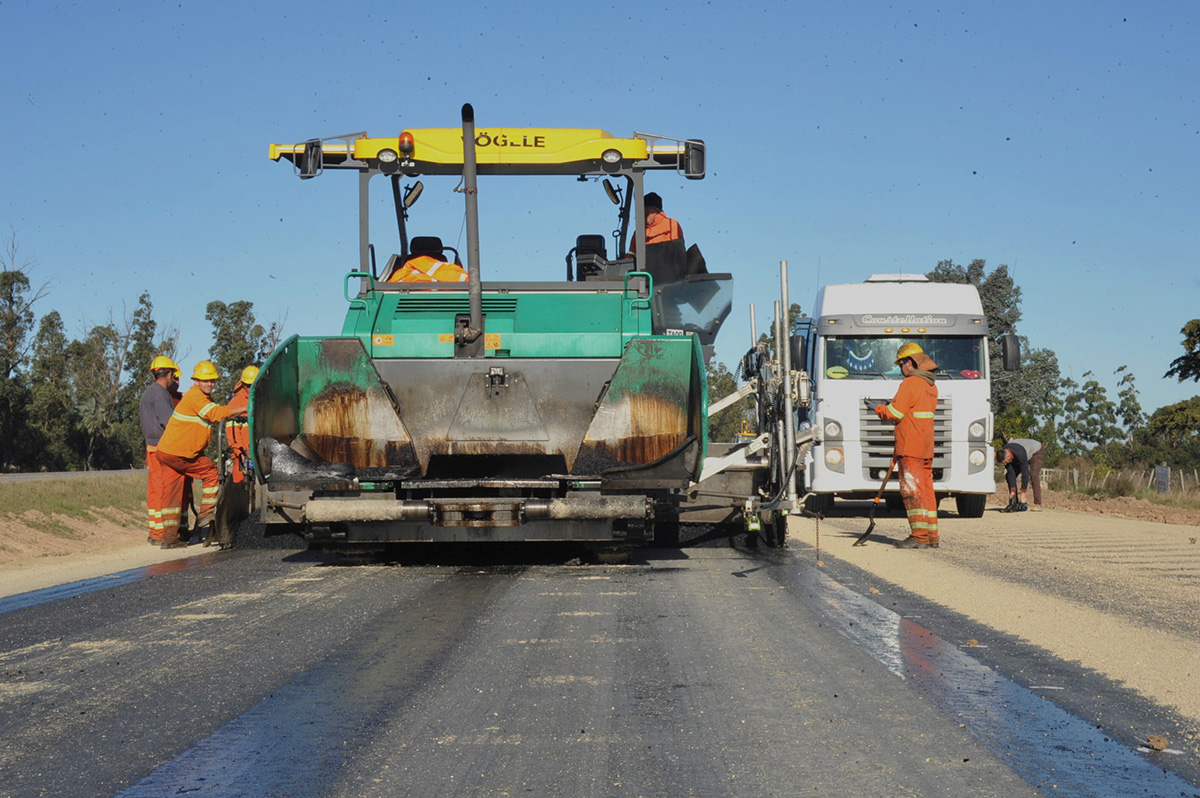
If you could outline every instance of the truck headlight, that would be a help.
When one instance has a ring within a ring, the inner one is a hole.
[[[841,436],[842,431],[839,423],[831,420],[832,421],[827,421],[824,427],[824,431],[827,438],[837,438]]]
[[[982,466],[986,460],[985,451],[978,449],[974,449],[970,451],[969,458],[969,463],[973,466]]]
[[[980,439],[984,437],[985,431],[983,424],[979,421],[974,421],[969,426],[969,434],[971,438]]]
[[[837,466],[842,464],[844,460],[844,452],[839,448],[827,448],[825,455],[825,461],[828,466]]]

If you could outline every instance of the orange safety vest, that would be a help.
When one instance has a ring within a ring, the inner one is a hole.
[[[896,424],[894,455],[898,457],[912,457],[930,459],[934,457],[934,419],[938,398],[937,384],[930,384],[919,375],[913,374],[903,380],[895,397],[890,404],[878,406],[877,415]]]
[[[243,418],[229,421],[226,425],[226,435],[230,448],[245,453],[249,448],[249,438],[248,421]],[[241,402],[248,404],[249,388],[241,383],[239,388],[235,391],[230,403],[231,405]]]
[[[407,261],[388,278],[388,282],[465,282],[469,279],[467,270],[458,265],[442,261],[427,255],[421,255]]]
[[[653,223],[648,225],[646,231],[646,239],[648,244],[662,243],[683,238],[681,227],[677,221],[660,212]],[[632,253],[636,251],[637,238],[636,233],[630,243],[629,252]]]
[[[157,451],[186,459],[196,458],[205,449],[211,439],[212,424],[246,409],[246,401],[236,397],[227,405],[217,405],[196,386],[192,386],[185,394],[175,409],[163,433]]]

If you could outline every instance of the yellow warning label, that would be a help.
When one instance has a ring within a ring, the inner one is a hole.
[[[501,334],[497,333],[487,334],[485,332],[485,341],[484,346],[485,350],[496,350],[500,348],[501,342]]]
[[[394,335],[389,334],[385,335],[379,334],[377,335],[373,335],[372,340],[373,345],[378,346],[394,346]]]
[[[453,333],[444,333],[438,335],[438,343],[454,343],[455,338]]]

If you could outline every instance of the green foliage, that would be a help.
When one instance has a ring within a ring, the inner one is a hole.
[[[1162,442],[1168,450],[1178,451],[1195,446],[1200,440],[1200,395],[1184,401],[1158,409],[1152,415],[1148,424],[1148,432]]]
[[[1190,379],[1200,381],[1200,319],[1195,319],[1186,323],[1180,332],[1184,337],[1182,344],[1186,353],[1172,361],[1170,368],[1163,377],[1175,376],[1181,382]]]
[[[56,311],[52,311],[41,318],[33,344],[30,377],[32,387],[28,422],[34,443],[42,453],[40,465],[50,471],[74,470],[83,467],[85,459],[80,455],[83,439],[79,433],[81,421],[72,397],[67,339],[60,314]]]
[[[1060,429],[1061,442],[1064,452],[1069,456],[1081,456],[1096,448],[1095,454],[1102,457],[1106,446],[1111,442],[1125,439],[1124,432],[1118,425],[1118,406],[1108,398],[1106,389],[1094,378],[1092,371],[1083,373],[1084,384],[1080,385],[1070,378],[1062,380],[1064,421]]]
[[[22,370],[26,364],[30,333],[34,320],[33,306],[47,293],[45,286],[33,290],[28,273],[34,262],[19,258],[19,251],[14,232],[0,256],[0,468],[16,468],[28,463],[37,450],[24,432],[27,425],[27,412],[29,401],[29,387]]]
[[[997,418],[997,433],[1007,437],[1034,436],[1034,430],[1051,423],[1059,408],[1057,393],[1061,375],[1054,351],[1033,348],[1025,337],[1020,337],[1023,365],[1017,373],[1003,371],[1000,338],[1008,334],[1016,334],[1016,326],[1022,316],[1020,308],[1021,290],[1008,273],[1008,267],[1002,264],[989,273],[984,259],[974,259],[966,266],[956,264],[951,260],[942,260],[927,276],[933,282],[969,284],[977,288],[989,329],[989,356],[992,381],[992,405]]]
[[[256,322],[251,301],[237,301],[227,305],[219,301],[212,301],[207,304],[205,317],[213,326],[213,343],[209,350],[209,358],[217,367],[221,376],[213,393],[220,401],[230,398],[242,370],[247,366],[261,364],[281,340],[280,323],[273,323],[266,329]]]
[[[716,442],[731,442],[741,429],[743,420],[748,418],[746,406],[750,400],[744,400],[724,410],[709,419],[709,440]],[[723,363],[718,362],[714,365],[710,363],[706,366],[709,398],[710,403],[719,400],[737,391],[738,387],[733,374]]]

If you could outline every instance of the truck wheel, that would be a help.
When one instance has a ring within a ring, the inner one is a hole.
[[[987,496],[986,494],[957,494],[955,498],[956,509],[960,517],[975,518],[983,517]]]
[[[769,546],[775,548],[781,548],[786,545],[788,517],[774,511],[761,513],[762,529],[762,536]]]
[[[672,521],[655,521],[653,525],[653,545],[657,548],[676,548],[680,546],[680,523],[676,520]]]

